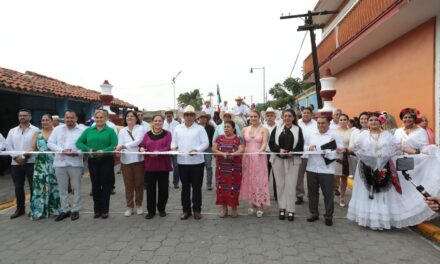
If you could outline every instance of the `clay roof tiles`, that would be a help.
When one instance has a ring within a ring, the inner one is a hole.
[[[13,90],[17,90],[40,95],[49,95],[87,101],[100,102],[99,98],[100,92],[84,88],[80,86],[72,85],[53,78],[49,77],[30,71],[26,71],[24,74],[16,71],[0,67],[0,86]],[[120,107],[133,108],[136,106],[114,97],[112,104]]]

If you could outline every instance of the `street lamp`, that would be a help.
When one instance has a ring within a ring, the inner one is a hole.
[[[176,76],[172,78],[173,90],[174,105],[174,109],[178,109],[176,107],[176,103],[177,99],[176,96],[176,92],[175,88],[176,78],[180,75],[182,71],[179,71],[176,75]]]
[[[250,69],[250,73],[253,73],[253,70],[263,70],[263,103],[266,104],[266,100],[265,83],[265,67],[253,67]]]

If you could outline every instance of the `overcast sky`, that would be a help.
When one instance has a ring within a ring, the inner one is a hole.
[[[254,101],[263,102],[263,81],[262,70],[249,74],[250,67],[266,67],[266,90],[288,77],[305,33],[295,30],[303,21],[299,19],[279,20],[281,13],[303,13],[315,6],[317,0],[232,0],[212,1],[208,0],[112,1],[83,0],[69,1],[38,1],[2,0],[0,4],[1,16],[0,66],[21,72],[32,71],[90,89],[99,90],[99,85],[107,78],[114,86],[113,95],[150,111],[173,106],[173,90],[171,80],[178,72],[182,71],[176,82],[176,95],[198,88],[205,97],[210,92],[216,93],[216,85],[219,84],[222,98],[232,102],[236,96],[253,96]],[[293,77],[301,77],[303,59],[310,53],[310,39],[306,38]]]

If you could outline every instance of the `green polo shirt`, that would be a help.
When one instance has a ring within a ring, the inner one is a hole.
[[[84,131],[76,142],[76,146],[82,151],[87,152],[93,149],[94,152],[101,150],[105,152],[114,150],[118,143],[118,139],[116,134],[114,130],[106,125],[99,131],[96,126],[88,128]],[[105,156],[109,156],[113,153],[106,153]],[[92,155],[88,154],[89,157],[92,157]]]

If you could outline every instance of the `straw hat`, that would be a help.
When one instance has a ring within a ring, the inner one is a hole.
[[[198,118],[203,118],[201,117],[209,118],[209,116],[206,112],[202,111],[201,111],[198,116]]]
[[[209,102],[210,103],[212,102],[208,99],[205,99],[204,102],[205,103]]]
[[[232,111],[228,110],[229,111],[224,111],[220,113],[220,116],[221,120],[224,120],[224,115],[230,115],[232,121],[233,119],[234,121],[235,116]]]
[[[185,107],[184,110],[184,114],[195,114],[195,110],[193,106],[189,105]]]
[[[164,112],[164,114],[171,113],[175,114],[174,113],[174,110],[170,108],[166,108]]]
[[[243,98],[239,96],[236,98],[235,97],[235,101],[243,101]]]

